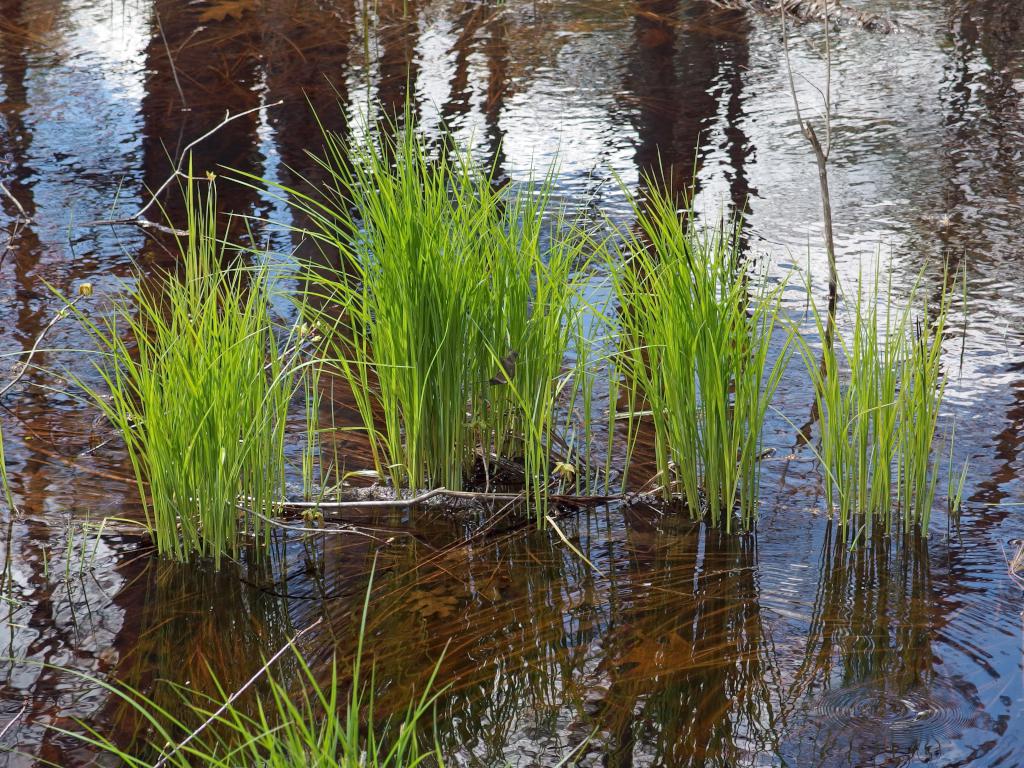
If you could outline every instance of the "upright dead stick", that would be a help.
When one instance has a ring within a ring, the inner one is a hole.
[[[823,93],[825,141],[823,145],[810,121],[804,118],[801,109],[790,58],[787,20],[787,8],[785,3],[780,3],[784,52],[790,88],[798,123],[802,134],[811,146],[817,164],[821,196],[825,241],[829,265],[829,288],[828,321],[825,344],[829,346],[832,338],[838,292],[838,275],[836,261],[832,211],[827,167],[832,145],[831,106],[831,54],[829,24],[829,0],[824,0],[823,6],[826,55],[825,89]]]
[[[179,78],[173,57],[167,40],[159,13],[155,11],[155,16],[159,32],[168,58],[174,82],[180,97],[183,109],[187,110],[188,108],[185,96]]]

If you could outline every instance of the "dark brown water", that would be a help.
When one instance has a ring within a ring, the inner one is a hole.
[[[401,701],[424,682],[449,641],[439,678],[452,686],[440,701],[440,733],[456,765],[552,766],[593,732],[582,765],[1024,766],[1024,682],[1021,593],[1007,577],[1003,550],[1024,533],[1024,250],[1024,10],[1018,0],[851,0],[850,6],[891,13],[904,29],[888,36],[845,27],[834,41],[835,140],[832,185],[841,272],[850,279],[882,249],[903,285],[919,276],[939,296],[941,259],[949,256],[969,274],[966,344],[950,340],[947,429],[956,420],[959,459],[971,460],[962,525],[952,536],[938,513],[929,540],[848,553],[833,543],[821,514],[820,481],[810,454],[767,462],[765,504],[757,536],[726,537],[676,516],[616,505],[566,518],[566,532],[602,572],[592,571],[550,535],[522,529],[469,538],[480,521],[437,510],[373,521],[395,537],[381,552],[370,630],[383,703]],[[716,13],[698,1],[487,2],[240,0],[233,2],[0,0],[0,176],[32,220],[21,228],[14,203],[0,199],[0,353],[28,348],[59,307],[45,284],[70,292],[84,279],[95,284],[97,305],[129,273],[131,261],[162,263],[161,247],[134,228],[92,226],[91,221],[132,214],[169,173],[168,156],[232,112],[266,106],[222,129],[196,149],[197,171],[235,166],[289,185],[315,170],[302,151],[319,145],[306,97],[333,128],[344,129],[375,103],[395,111],[411,97],[418,121],[435,137],[443,125],[513,180],[558,158],[557,195],[571,206],[590,206],[628,224],[628,207],[614,175],[630,189],[660,160],[688,178],[696,151],[700,207],[707,212],[749,204],[752,251],[825,274],[814,163],[794,124],[776,21],[752,14]],[[106,425],[51,374],[34,369],[3,399],[0,413],[19,514],[3,522],[13,588],[3,605],[0,728],[17,718],[3,736],[4,765],[33,765],[35,755],[63,765],[88,764],[89,751],[50,730],[80,718],[121,733],[132,723],[102,689],[45,663],[131,683],[163,696],[162,678],[202,686],[209,665],[229,688],[243,681],[296,630],[327,617],[304,647],[317,661],[353,653],[353,627],[376,543],[361,538],[282,546],[273,569],[240,565],[220,572],[153,561],[127,525],[98,521],[135,513],[126,467]],[[823,78],[821,29],[807,26],[792,35],[799,89],[810,111]],[[37,364],[86,372],[79,335],[67,322],[54,327]],[[225,209],[288,220],[287,210],[268,193],[220,185]],[[796,422],[810,410],[810,395],[796,371],[782,385],[779,406]],[[793,444],[793,427],[777,417],[767,439],[784,456]],[[256,234],[284,253],[295,243],[274,229]],[[14,357],[0,358],[2,382]]]

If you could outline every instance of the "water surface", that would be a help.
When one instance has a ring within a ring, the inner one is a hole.
[[[391,544],[348,538],[282,545],[273,568],[243,564],[222,571],[156,562],[130,527],[99,520],[138,515],[126,464],[107,425],[52,373],[64,366],[88,376],[80,335],[69,322],[55,325],[34,368],[0,403],[13,488],[21,513],[4,521],[4,546],[12,561],[12,600],[4,605],[0,724],[17,719],[3,737],[4,765],[90,765],[90,751],[50,729],[81,718],[127,737],[134,722],[102,689],[44,663],[130,683],[167,698],[165,679],[201,686],[209,665],[229,688],[242,682],[296,630],[327,617],[303,645],[316,661],[352,658],[354,625],[374,551],[380,550],[371,642],[384,704],[421,690],[441,653],[440,735],[458,765],[552,766],[587,739],[581,765],[1021,766],[1024,713],[1020,592],[1007,577],[1003,551],[1024,532],[1020,480],[1024,439],[1024,374],[1021,224],[1024,216],[1024,21],[1016,0],[875,0],[850,6],[890,14],[902,27],[890,36],[844,26],[833,38],[834,143],[830,174],[841,273],[850,282],[882,252],[903,290],[920,277],[930,295],[941,297],[943,259],[966,270],[968,321],[947,344],[948,427],[956,421],[959,459],[971,459],[962,524],[953,531],[937,512],[928,542],[902,541],[851,554],[834,542],[821,512],[820,478],[806,450],[789,460],[795,429],[775,417],[766,441],[780,450],[766,465],[764,509],[757,535],[727,537],[679,516],[631,504],[566,516],[564,529],[601,572],[589,569],[548,534],[500,526],[483,536],[477,517],[438,508],[372,520]],[[513,181],[558,159],[555,192],[569,206],[599,211],[629,225],[628,192],[659,164],[683,187],[696,167],[699,209],[711,215],[747,206],[752,256],[809,269],[820,292],[825,269],[816,167],[795,123],[777,20],[754,13],[717,11],[699,0],[545,2],[237,0],[186,4],[169,0],[0,0],[0,177],[32,220],[24,227],[12,201],[0,198],[0,352],[27,350],[60,306],[47,285],[71,294],[82,280],[94,283],[97,308],[138,263],[148,270],[169,263],[164,243],[133,227],[92,223],[131,215],[164,180],[181,148],[231,114],[254,110],[195,147],[196,171],[245,170],[291,187],[318,174],[305,152],[321,143],[306,100],[332,129],[344,131],[376,104],[395,114],[410,99],[416,118],[433,139],[448,131]],[[819,114],[825,44],[820,24],[791,29],[792,59],[805,112]],[[220,184],[225,211],[289,221],[288,209],[269,192]],[[780,409],[800,424],[811,407],[805,380],[794,370],[780,388]],[[299,243],[277,228],[255,234],[281,254]],[[357,445],[345,444],[349,465],[365,459]],[[794,286],[786,294],[795,313],[805,300]],[[0,381],[15,359],[2,357]]]

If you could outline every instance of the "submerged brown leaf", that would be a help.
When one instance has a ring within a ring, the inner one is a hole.
[[[225,21],[228,18],[241,19],[245,13],[255,10],[257,5],[257,0],[218,0],[210,5],[212,6],[199,15],[199,22]]]

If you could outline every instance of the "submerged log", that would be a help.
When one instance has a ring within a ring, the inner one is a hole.
[[[768,15],[773,14],[777,15],[784,9],[787,15],[799,22],[826,21],[848,26],[859,26],[868,31],[888,34],[898,30],[899,26],[896,21],[878,14],[860,12],[846,7],[837,0],[708,0],[712,6],[725,10],[750,10]]]

